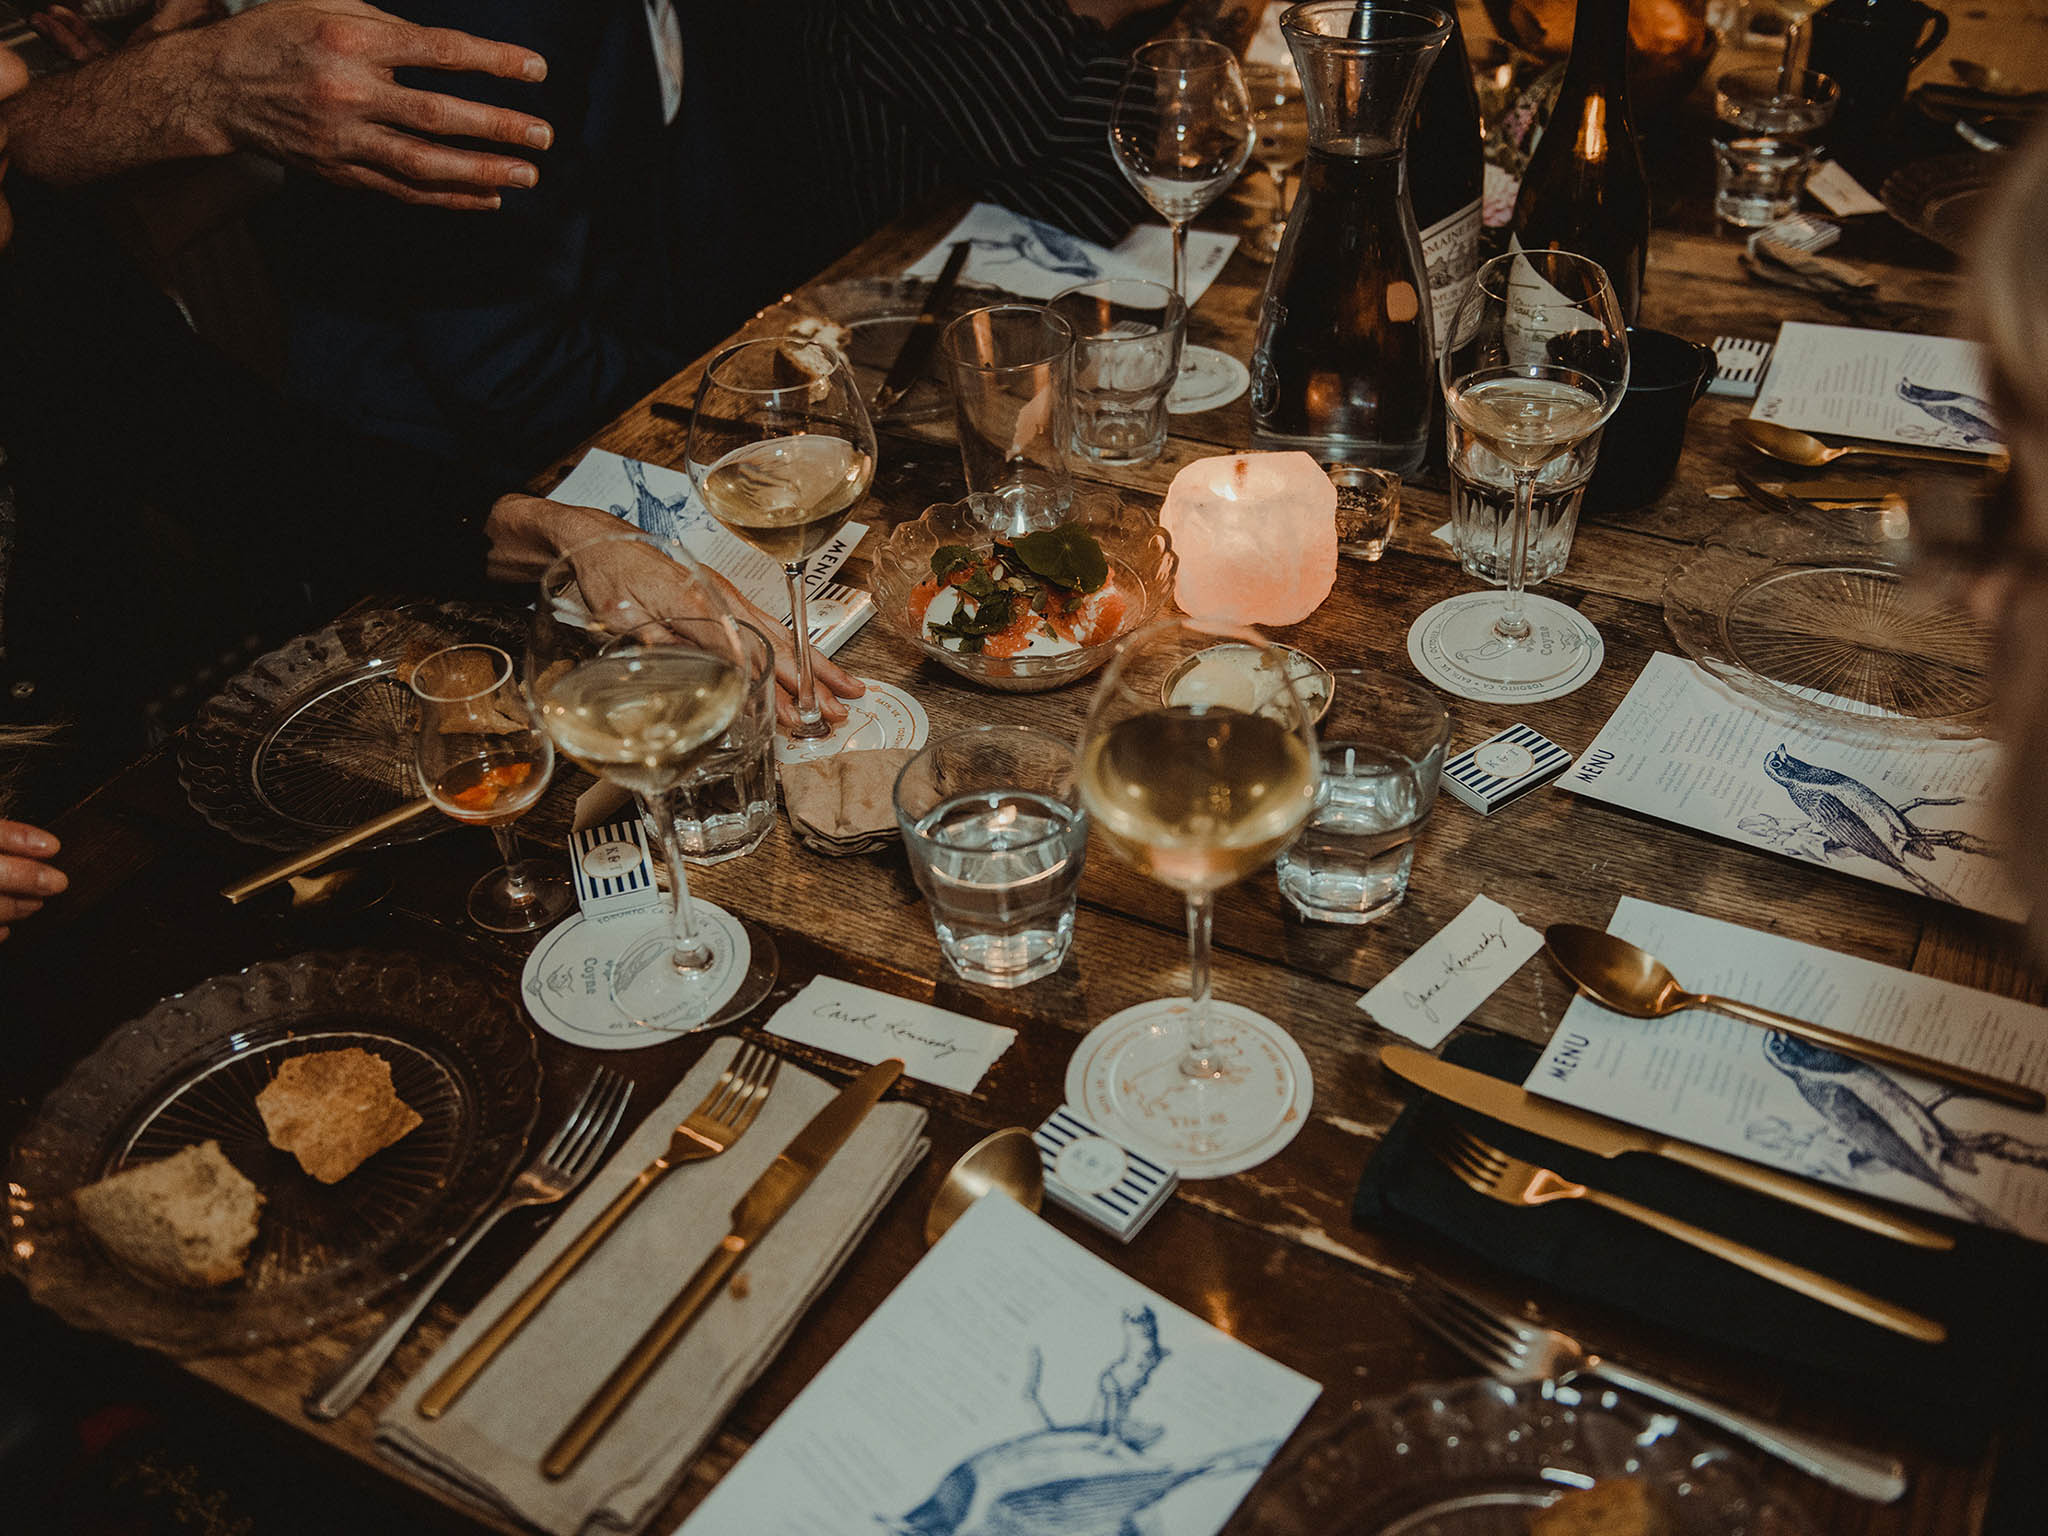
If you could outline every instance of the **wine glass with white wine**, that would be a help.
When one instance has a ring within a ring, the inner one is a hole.
[[[1163,38],[1145,44],[1134,53],[1112,107],[1109,135],[1116,160],[1125,177],[1168,223],[1172,238],[1172,287],[1186,301],[1186,225],[1236,180],[1253,152],[1255,140],[1251,104],[1236,56],[1222,44],[1195,38]],[[1238,361],[1214,349],[1190,345],[1183,348],[1181,371],[1168,402],[1169,410],[1181,412],[1217,405],[1243,371]]]
[[[1178,1166],[1215,1172],[1261,1160],[1297,1129],[1308,1091],[1306,1062],[1279,1026],[1242,1007],[1221,1012],[1211,999],[1211,937],[1216,892],[1273,863],[1314,811],[1320,768],[1311,714],[1289,680],[1283,658],[1253,630],[1176,618],[1148,626],[1125,640],[1097,687],[1081,739],[1078,787],[1096,831],[1119,858],[1185,897],[1190,964],[1189,997],[1127,1010],[1096,1031],[1111,1034],[1089,1057],[1085,1112]],[[1203,683],[1214,671],[1196,661],[1226,654],[1245,664],[1243,697]]]
[[[556,560],[542,577],[527,659],[526,691],[535,715],[560,752],[599,777],[632,793],[660,839],[673,893],[666,924],[629,941],[612,962],[612,998],[628,1020],[643,1027],[681,1033],[734,1017],[764,996],[773,978],[772,945],[766,955],[729,913],[690,897],[676,814],[676,791],[696,761],[720,741],[744,706],[749,668],[739,629],[707,573],[679,547],[641,532],[621,532],[580,545]]]
[[[868,489],[876,464],[876,437],[850,365],[836,349],[802,338],[780,337],[737,343],[712,358],[698,387],[686,448],[687,472],[709,511],[727,530],[781,564],[788,587],[799,674],[795,724],[788,732],[796,757],[815,750],[833,731],[819,707],[809,652],[805,570],[808,561],[838,533]]]

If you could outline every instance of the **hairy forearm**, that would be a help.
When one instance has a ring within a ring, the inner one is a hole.
[[[0,105],[7,127],[11,158],[23,173],[53,184],[80,184],[167,160],[226,154],[236,147],[205,107],[205,91],[212,70],[207,29],[172,34],[85,64],[75,71],[44,77]]]

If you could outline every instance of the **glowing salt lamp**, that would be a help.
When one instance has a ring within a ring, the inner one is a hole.
[[[1190,616],[1233,622],[1284,626],[1302,621],[1330,595],[1337,571],[1336,490],[1325,471],[1306,452],[1286,451],[1204,458],[1185,465],[1172,480],[1159,517],[1180,559],[1174,598]]]

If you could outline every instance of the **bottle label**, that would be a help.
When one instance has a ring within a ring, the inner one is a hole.
[[[1481,200],[1476,199],[1421,232],[1421,242],[1430,288],[1433,332],[1439,352],[1448,338],[1451,321],[1477,270],[1483,229]]]

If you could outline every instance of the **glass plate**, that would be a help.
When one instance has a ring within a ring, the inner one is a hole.
[[[418,1271],[475,1220],[504,1187],[521,1155],[538,1108],[539,1069],[533,1037],[506,985],[483,971],[412,955],[354,952],[305,954],[204,982],[119,1028],[53,1091],[16,1144],[8,1175],[8,1263],[35,1299],[72,1323],[177,1354],[239,1351],[311,1335],[351,1314]],[[152,1161],[210,1138],[266,1199],[244,1278],[212,1290],[164,1284],[129,1270],[100,1248],[75,1219],[70,1192],[133,1164]],[[421,1125],[332,1186],[303,1174],[293,1156],[270,1146],[253,1100],[289,1056],[351,1046],[372,1050],[390,1063],[396,1092],[421,1116]]]
[[[914,327],[933,286],[927,279],[877,278],[823,284],[801,291],[788,305],[804,316],[841,328],[846,334],[839,344],[853,366],[863,400],[872,400]],[[953,392],[946,376],[942,347],[935,344],[917,380],[887,415],[891,422],[914,423],[950,417]],[[999,292],[962,283],[936,317],[941,328],[959,315],[1001,299]]]
[[[1887,211],[1906,227],[1959,255],[1967,253],[1971,230],[2003,168],[2004,156],[1977,152],[1914,161],[1892,172],[1881,185],[1878,198]]]
[[[287,852],[298,851],[373,818],[421,794],[413,759],[416,703],[398,668],[445,646],[474,640],[501,646],[518,659],[525,646],[525,615],[513,609],[445,601],[356,614],[260,657],[209,701],[180,740],[177,769],[189,803],[208,823],[238,840]],[[516,824],[523,836],[565,847],[577,795],[592,782],[569,764],[560,764],[548,793]],[[424,814],[364,844],[363,850],[417,841],[453,825],[445,816]]]
[[[1550,1383],[1515,1385],[1482,1378],[1422,1386],[1366,1405],[1272,1469],[1232,1530],[1234,1536],[1526,1536],[1529,1517],[1569,1491],[1612,1476],[1642,1479],[1671,1536],[1811,1536],[1815,1529],[1798,1508],[1766,1488],[1747,1459],[1699,1435],[1681,1420],[1611,1392]]]

